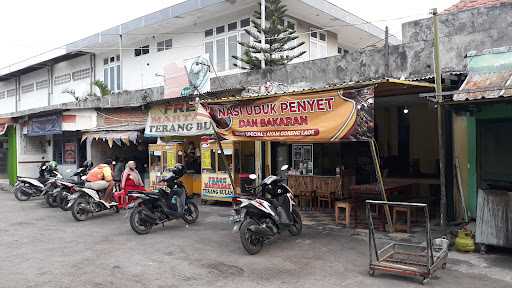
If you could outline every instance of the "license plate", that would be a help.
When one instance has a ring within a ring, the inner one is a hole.
[[[240,215],[235,215],[230,217],[230,221],[234,223],[239,222],[242,220],[242,216]]]

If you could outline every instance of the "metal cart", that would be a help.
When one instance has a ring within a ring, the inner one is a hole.
[[[398,274],[399,275],[421,277],[421,283],[425,284],[439,268],[445,268],[448,256],[448,247],[447,243],[442,244],[437,240],[434,246],[431,236],[429,217],[428,205],[419,203],[391,202],[366,200],[366,210],[368,219],[369,239],[369,268],[368,272],[370,276],[374,276],[376,271]],[[426,221],[426,240],[424,244],[416,244],[393,242],[389,243],[378,251],[375,237],[375,233],[371,210],[371,205],[384,206],[397,206],[415,208],[423,208],[425,213]]]

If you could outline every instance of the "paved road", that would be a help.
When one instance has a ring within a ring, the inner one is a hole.
[[[164,229],[158,228],[148,235],[140,236],[133,233],[123,212],[119,214],[106,213],[84,222],[76,222],[69,213],[45,207],[40,199],[18,203],[10,193],[0,191],[1,212],[0,233],[0,287],[159,287],[163,288],[178,287],[323,287],[417,287],[417,281],[384,275],[372,278],[367,275],[367,242],[363,239],[351,236],[349,230],[332,231],[326,232],[311,226],[305,227],[303,235],[297,238],[284,235],[270,247],[266,247],[258,256],[248,256],[241,246],[238,234],[231,233],[231,226],[227,220],[230,210],[224,207],[201,206],[200,222],[187,228],[183,222],[169,223]],[[449,263],[448,268],[428,285],[434,287],[512,287],[511,268],[512,259],[508,256],[491,256],[486,260],[473,255],[474,259],[458,254]]]

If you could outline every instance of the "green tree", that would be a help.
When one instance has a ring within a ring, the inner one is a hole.
[[[242,62],[242,65],[235,64],[238,68],[253,70],[261,69],[261,55],[264,56],[266,67],[284,65],[305,54],[306,50],[295,53],[289,53],[306,43],[302,41],[292,44],[290,43],[298,38],[295,31],[292,27],[285,25],[286,5],[282,4],[280,0],[266,0],[266,22],[264,30],[261,26],[261,8],[254,12],[254,17],[251,21],[253,26],[243,30],[253,39],[253,42],[237,42],[246,49],[241,57],[235,56],[231,57]],[[261,46],[261,35],[265,34],[265,46]]]
[[[100,80],[96,80],[94,83],[95,86],[99,89],[100,95],[101,96],[107,96],[111,94],[111,90],[108,87],[104,82]]]

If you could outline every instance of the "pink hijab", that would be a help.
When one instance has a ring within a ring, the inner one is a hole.
[[[122,178],[121,184],[121,188],[124,188],[128,176],[134,180],[135,184],[143,187],[143,183],[141,177],[139,173],[135,168],[137,164],[133,161],[129,161],[126,165],[126,167],[123,173]]]

